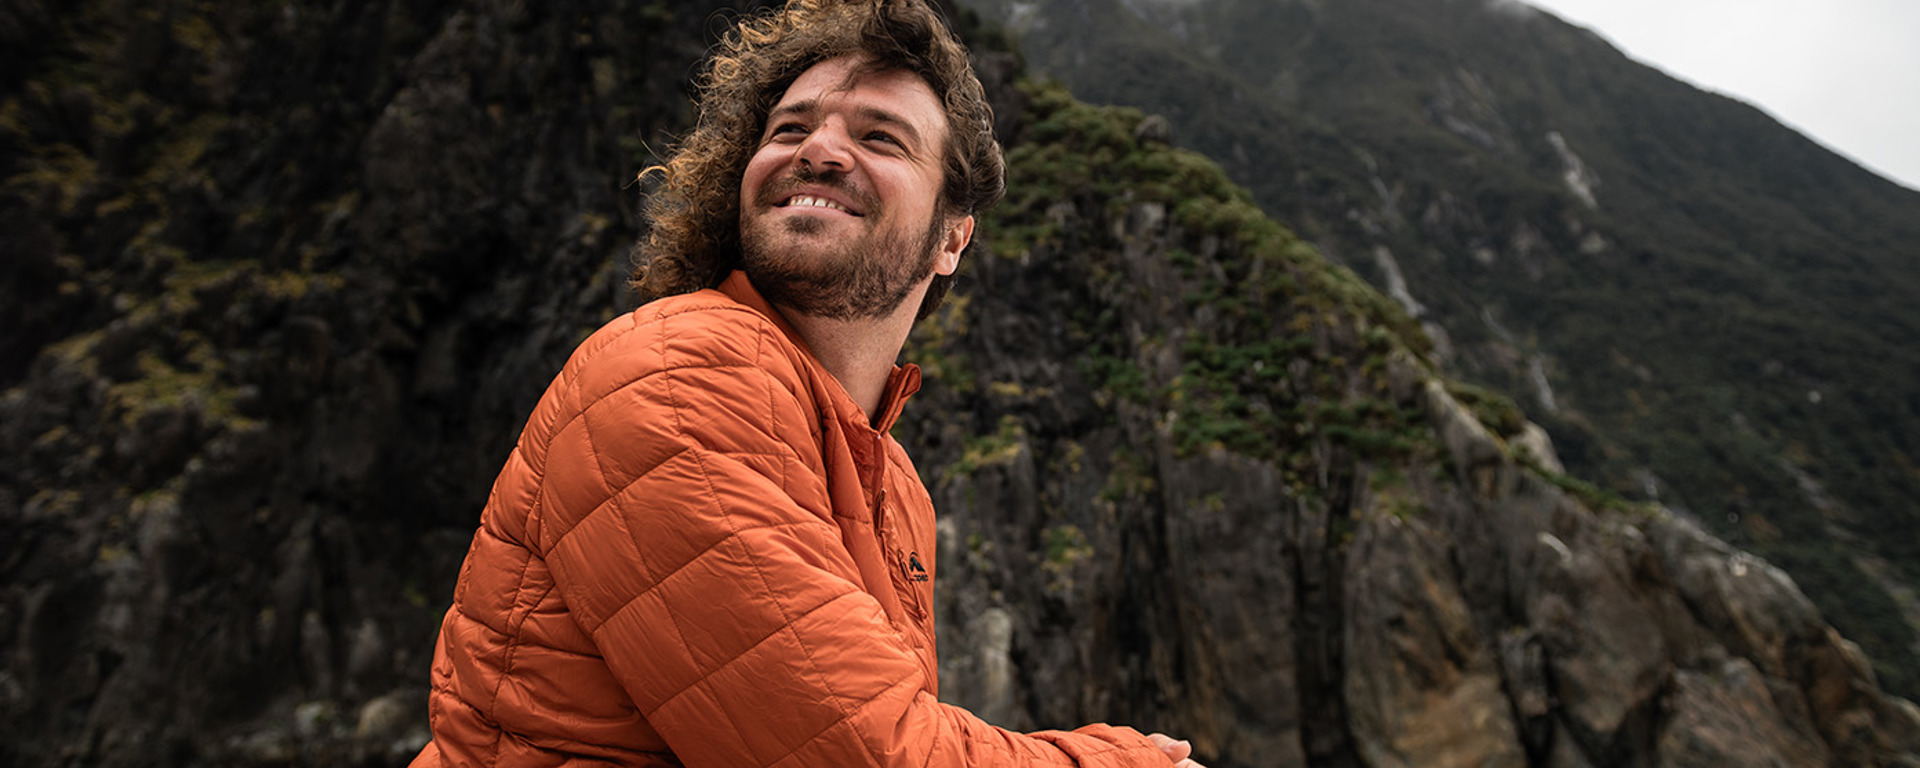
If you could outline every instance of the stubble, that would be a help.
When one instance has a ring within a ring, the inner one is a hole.
[[[838,320],[866,320],[888,316],[898,309],[915,289],[932,271],[943,229],[939,215],[935,215],[918,238],[904,232],[885,232],[837,243],[801,242],[818,237],[826,222],[808,217],[790,217],[775,225],[759,218],[743,227],[741,265],[758,291],[774,305],[809,316]],[[782,199],[800,183],[828,183],[870,204],[865,206],[870,215],[877,212],[869,196],[820,175],[775,186],[762,200]]]

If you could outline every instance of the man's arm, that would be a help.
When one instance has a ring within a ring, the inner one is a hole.
[[[1017,734],[993,727],[928,695],[921,666],[874,598],[859,588],[857,569],[843,546],[809,444],[814,415],[796,399],[793,381],[781,381],[751,356],[659,370],[602,395],[587,392],[580,416],[556,431],[547,453],[540,499],[546,521],[542,548],[562,595],[643,714],[687,765],[927,765],[1071,764],[1164,768],[1171,762],[1153,743],[1130,729],[1094,726],[1072,733]]]

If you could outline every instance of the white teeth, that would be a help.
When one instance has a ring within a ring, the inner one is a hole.
[[[846,208],[829,200],[809,195],[798,195],[788,201],[788,206],[805,206],[826,208],[843,212],[848,212]]]

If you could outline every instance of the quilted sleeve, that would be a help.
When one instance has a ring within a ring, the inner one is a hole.
[[[762,365],[764,346],[702,356],[601,386],[584,376],[578,416],[556,426],[549,441],[538,503],[543,507],[545,556],[562,597],[649,723],[687,766],[858,766],[1071,765],[1165,767],[1170,763],[1136,731],[1105,726],[1029,735],[1003,731],[929,695],[921,667],[876,600],[859,588],[856,566],[841,543],[808,439],[812,415],[785,381]]]

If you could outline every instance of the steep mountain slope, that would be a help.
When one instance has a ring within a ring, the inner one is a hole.
[[[1407,315],[1257,212],[1214,166],[1154,140],[1158,127],[1135,111],[1085,107],[1058,90],[1026,86],[1028,120],[1009,159],[1016,193],[994,218],[994,252],[973,264],[973,282],[908,352],[937,372],[903,433],[923,462],[942,515],[944,695],[1016,725],[1108,716],[1191,736],[1214,765],[1893,765],[1916,759],[1920,709],[1875,695],[1868,661],[1831,630],[1785,574],[1662,509],[1626,502],[1562,473],[1543,432],[1498,395],[1435,378]]]
[[[246,4],[98,0],[76,3],[7,2],[0,14],[0,47],[8,58],[0,130],[0,227],[8,345],[0,362],[0,555],[1,765],[67,765],[397,764],[424,720],[425,665],[480,503],[529,408],[579,338],[625,302],[626,254],[636,236],[627,182],[646,160],[644,147],[691,120],[684,83],[714,6],[635,2]]]
[[[0,197],[7,311],[16,312],[0,410],[0,628],[0,765],[402,765],[424,738],[426,658],[480,503],[527,410],[577,340],[628,301],[618,286],[635,233],[625,181],[687,116],[683,80],[704,46],[712,5],[590,1],[531,4],[138,4],[98,0],[49,9],[0,5],[7,94],[0,116]],[[1501,397],[1437,378],[1414,319],[1256,210],[1208,161],[1166,147],[1156,122],[1026,84],[1009,56],[982,61],[1011,149],[1014,189],[949,308],[919,331],[908,354],[932,375],[902,428],[944,515],[939,558],[944,694],[1012,727],[1055,727],[1101,718],[1193,735],[1212,765],[1673,764],[1911,765],[1920,760],[1920,712],[1878,690],[1865,657],[1826,625],[1784,575],[1658,508],[1624,503],[1559,472],[1545,437]]]
[[[1627,59],[1595,36],[1511,0],[1085,0],[1040,4],[982,0],[968,4],[1012,24],[1035,71],[1061,79],[1080,97],[1166,114],[1176,141],[1217,157],[1266,209],[1391,294],[1426,324],[1450,370],[1514,396],[1550,430],[1572,468],[1622,495],[1671,505],[1789,568],[1834,622],[1867,645],[1889,684],[1910,694],[1920,688],[1920,535],[1920,474],[1914,437],[1920,434],[1920,311],[1910,299],[1920,287],[1920,194],[1874,176],[1742,104],[1700,91]]]

